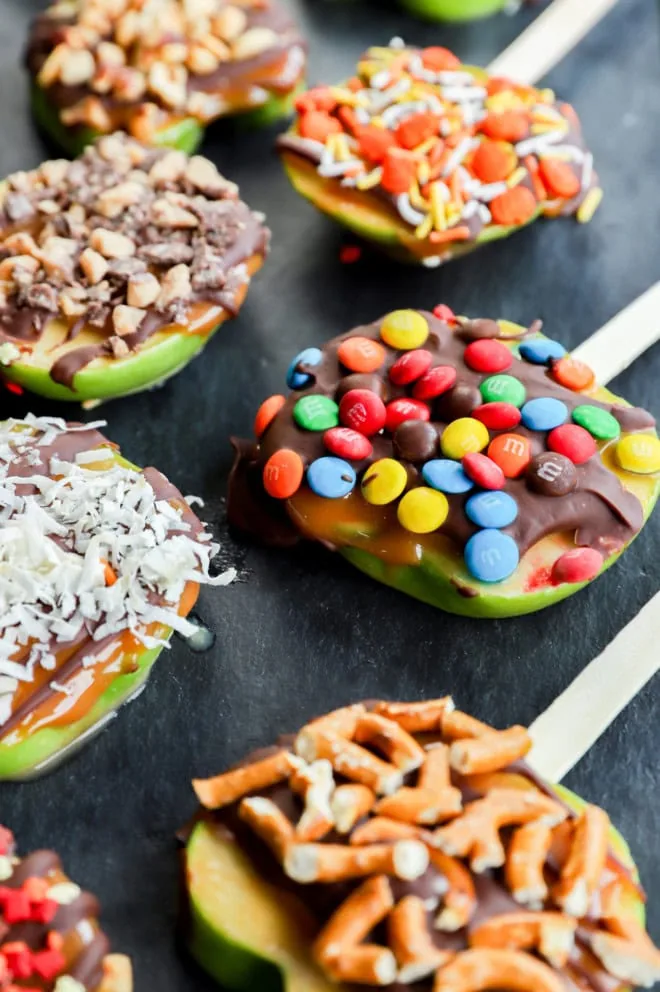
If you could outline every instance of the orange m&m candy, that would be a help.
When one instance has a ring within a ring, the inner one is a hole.
[[[532,459],[531,444],[528,438],[516,433],[506,433],[495,438],[488,447],[488,455],[502,470],[507,478],[518,478],[525,470]]]
[[[257,438],[261,438],[271,423],[286,401],[283,395],[276,394],[271,396],[264,401],[259,408],[255,417],[254,424],[254,433]]]
[[[554,379],[560,384],[574,391],[580,391],[591,387],[595,380],[595,375],[592,369],[585,363],[570,357],[564,357],[553,363],[551,371]]]
[[[304,472],[304,466],[301,458],[294,450],[282,448],[269,457],[263,469],[263,481],[266,492],[271,496],[278,499],[287,499],[294,495],[300,487]]]
[[[384,363],[386,355],[385,349],[377,341],[361,336],[356,336],[343,341],[338,348],[337,354],[340,362],[350,371],[358,373],[369,373],[377,371]]]

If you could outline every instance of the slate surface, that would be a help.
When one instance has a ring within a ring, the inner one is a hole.
[[[39,783],[0,787],[0,818],[15,829],[25,850],[46,844],[58,847],[72,876],[103,896],[105,924],[116,946],[134,954],[139,992],[204,992],[212,986],[174,945],[178,866],[173,832],[195,808],[189,777],[218,771],[245,750],[329,707],[366,695],[413,698],[452,691],[463,707],[496,724],[532,721],[638,611],[660,586],[660,518],[657,514],[633,549],[593,587],[542,615],[494,623],[449,617],[372,582],[318,547],[283,553],[249,547],[225,534],[223,500],[230,460],[227,434],[248,432],[261,399],[280,389],[290,356],[394,307],[431,306],[442,300],[461,312],[528,322],[542,316],[548,333],[575,346],[659,277],[660,19],[653,0],[621,0],[617,8],[546,80],[579,109],[608,196],[593,225],[581,228],[570,221],[542,224],[444,269],[416,272],[371,255],[352,267],[338,263],[342,234],[291,191],[271,150],[275,131],[241,134],[222,126],[209,137],[204,151],[239,183],[248,202],[267,211],[274,234],[273,252],[238,321],[226,328],[199,360],[160,391],[115,402],[102,411],[109,421],[108,434],[138,464],[155,464],[187,492],[207,499],[206,514],[243,576],[232,588],[203,592],[198,613],[218,635],[215,649],[197,656],[178,640],[159,663],[146,692],[77,758]],[[607,808],[632,845],[649,892],[651,932],[660,941],[660,771],[656,681],[640,695],[566,781],[578,792]],[[464,28],[438,29],[366,3],[301,0],[295,5],[311,42],[311,81],[332,81],[350,73],[360,50],[398,34],[417,43],[448,43],[467,61],[484,64],[523,28],[532,11]],[[36,0],[2,0],[0,12],[0,174],[37,165],[46,152],[28,117],[25,80],[18,62],[29,19],[42,5]],[[658,345],[613,385],[622,394],[660,415],[660,349]],[[79,411],[1,394],[0,415],[19,415],[28,409],[77,417]]]

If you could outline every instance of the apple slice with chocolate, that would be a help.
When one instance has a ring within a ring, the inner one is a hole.
[[[209,160],[177,151],[149,148],[121,132],[102,138],[75,161],[50,160],[34,171],[13,174],[0,187],[0,367],[8,379],[51,399],[92,403],[154,387],[180,370],[202,349],[219,326],[239,312],[253,276],[264,261],[270,237],[262,216],[239,199],[237,186],[223,178]]]

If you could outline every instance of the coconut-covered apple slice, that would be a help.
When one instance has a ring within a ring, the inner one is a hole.
[[[231,571],[211,579],[207,568],[217,548],[183,496],[153,467],[141,471],[122,458],[118,451],[97,429],[103,424],[69,425],[58,419],[29,417],[0,423],[0,779],[24,779],[44,771],[109,721],[119,706],[142,690],[153,664],[174,630],[186,636],[199,629],[185,619],[195,604],[200,584],[221,585],[232,579]]]
[[[132,964],[126,956],[110,953],[110,943],[100,926],[98,918],[100,907],[97,899],[68,878],[56,853],[49,850],[39,850],[21,858],[17,853],[13,833],[0,826],[0,980],[3,989],[29,992],[133,992]]]
[[[395,40],[388,48],[370,48],[359,62],[356,75],[341,86],[315,88],[297,99],[298,116],[291,130],[277,141],[280,153],[293,187],[320,209],[366,239],[372,241],[405,260],[433,267],[486,243],[509,235],[542,216],[551,217],[575,214],[582,223],[590,220],[602,197],[591,153],[587,150],[575,110],[549,90],[541,90],[467,66],[445,48],[412,49]]]
[[[0,363],[6,377],[47,398],[93,403],[155,386],[181,369],[207,342],[220,325],[238,313],[253,276],[266,256],[269,238],[262,214],[254,212],[239,199],[237,187],[222,177],[210,160],[178,151],[152,149],[121,133],[102,138],[73,162],[51,160],[32,172],[15,173],[0,185]]]
[[[33,82],[33,110],[38,123],[69,153],[76,154],[98,135],[124,129],[147,144],[173,146],[192,153],[201,140],[205,127],[217,118],[229,115],[249,116],[256,125],[291,113],[293,96],[304,80],[306,52],[299,30],[278,0],[240,0],[235,4],[222,0],[160,0],[156,4],[133,0],[56,0],[36,19],[31,30],[26,59]]]

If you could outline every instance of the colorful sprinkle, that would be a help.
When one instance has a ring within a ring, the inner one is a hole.
[[[352,389],[342,397],[339,407],[339,418],[344,425],[365,435],[370,436],[379,432],[385,426],[386,418],[386,408],[382,400],[372,391],[365,389]]]
[[[381,368],[385,361],[386,355],[385,349],[377,342],[369,338],[357,336],[347,339],[340,344],[337,353],[339,361],[350,371],[358,373],[366,373],[375,372]]]
[[[603,567],[603,557],[597,550],[585,547],[571,550],[560,556],[555,563],[552,570],[552,579],[555,584],[570,583],[583,583],[595,578]]]
[[[460,462],[449,459],[433,459],[425,464],[422,469],[422,476],[425,482],[434,489],[448,494],[464,494],[474,488],[474,484],[468,476]]]
[[[372,505],[386,505],[397,499],[405,489],[408,482],[408,477],[405,467],[399,462],[390,458],[383,458],[373,463],[366,471],[362,479],[361,487],[362,495]]]
[[[436,366],[424,374],[415,384],[413,391],[413,396],[419,400],[429,400],[437,397],[449,390],[455,384],[457,376],[456,370],[451,366]]]
[[[630,434],[620,440],[616,447],[616,457],[619,464],[624,470],[638,474],[652,474],[660,471],[660,440],[655,435],[645,434]]]
[[[434,489],[423,487],[416,487],[405,494],[398,505],[397,512],[398,520],[403,527],[410,532],[418,534],[430,533],[440,528],[447,518],[449,511],[449,505],[445,496]]]
[[[433,359],[431,353],[421,348],[408,352],[397,359],[389,370],[389,378],[395,385],[402,386],[408,385],[421,377],[430,369]]]
[[[570,199],[578,195],[581,188],[581,181],[570,164],[557,158],[544,157],[540,162],[539,169],[540,176],[550,195]]]
[[[491,402],[482,405],[473,410],[471,415],[482,422],[489,430],[508,430],[518,425],[521,420],[521,412],[516,406],[510,403],[502,402]]]
[[[464,358],[467,365],[474,371],[487,374],[503,372],[512,366],[513,356],[510,350],[502,343],[494,339],[482,339],[470,343],[465,349]]]
[[[407,421],[414,420],[419,420],[426,421],[430,420],[430,408],[424,403],[415,399],[409,399],[404,397],[391,401],[386,407],[386,417],[385,426],[388,431],[393,433],[398,427]]]
[[[445,457],[459,461],[467,454],[482,450],[488,443],[490,438],[487,428],[479,421],[467,417],[456,420],[449,424],[442,433],[440,440],[441,449]]]
[[[523,425],[531,430],[540,431],[548,431],[562,424],[567,420],[569,411],[565,403],[555,398],[549,397],[541,397],[526,402],[521,411]]]
[[[292,361],[288,369],[286,376],[286,382],[288,387],[292,389],[300,389],[305,387],[312,381],[313,377],[311,374],[299,371],[299,366],[304,365],[312,367],[319,365],[323,357],[321,350],[314,347],[310,347],[300,352]]]
[[[354,264],[360,260],[362,253],[361,247],[357,245],[344,245],[340,248],[339,257],[341,264]]]
[[[483,489],[492,490],[502,489],[505,485],[506,478],[500,466],[489,457],[481,453],[473,453],[465,456],[462,461],[463,468],[468,477]]]
[[[286,402],[285,396],[280,395],[273,395],[265,400],[258,409],[254,422],[254,434],[258,439],[262,437],[265,432]]]
[[[373,451],[373,446],[365,435],[346,427],[334,427],[325,432],[323,439],[325,447],[333,454],[341,458],[346,458],[353,461],[359,461],[370,457]]]
[[[573,391],[587,390],[595,384],[595,375],[592,369],[585,363],[570,357],[565,357],[552,363],[551,372],[554,379],[561,385]]]
[[[492,441],[488,449],[488,456],[500,467],[507,478],[517,478],[525,471],[531,460],[531,444],[528,438],[515,433],[506,433],[499,436]]]
[[[518,408],[525,402],[526,392],[524,385],[515,377],[508,375],[495,375],[485,380],[480,386],[481,393],[484,403],[499,402],[509,403]]]
[[[266,492],[271,496],[278,499],[288,499],[298,491],[302,482],[304,471],[304,466],[301,458],[294,450],[284,448],[275,452],[266,462],[263,472],[263,482]]]
[[[293,418],[302,429],[310,431],[324,431],[337,425],[339,421],[339,408],[333,399],[319,394],[305,396],[298,400],[293,409]]]
[[[473,535],[467,542],[464,553],[465,564],[473,577],[482,582],[494,583],[503,581],[515,572],[519,562],[519,551],[516,542],[508,535],[494,529],[484,529]]]
[[[415,310],[399,310],[390,313],[384,319],[381,325],[380,334],[383,341],[394,349],[406,351],[421,348],[428,338],[429,328],[427,320]]]
[[[549,364],[553,359],[562,359],[566,353],[566,349],[557,341],[547,338],[540,338],[535,340],[527,341],[521,343],[519,349],[521,356],[528,361],[534,364],[545,365]]]
[[[571,424],[564,424],[550,432],[547,441],[548,446],[551,450],[563,455],[575,464],[580,465],[589,460],[597,451],[597,446],[590,433],[579,425]]]
[[[354,488],[356,483],[356,473],[352,466],[346,461],[340,458],[329,456],[325,456],[315,460],[307,469],[307,483],[315,494],[324,498],[334,499],[346,497]]]
[[[596,440],[612,440],[618,438],[621,433],[621,428],[619,423],[611,413],[599,407],[589,404],[579,405],[574,410],[572,416],[574,422],[587,430]]]
[[[470,497],[465,504],[465,512],[469,519],[479,527],[499,529],[509,526],[518,516],[518,506],[516,500],[504,491],[491,491],[476,494]]]

